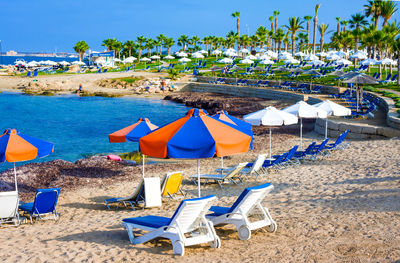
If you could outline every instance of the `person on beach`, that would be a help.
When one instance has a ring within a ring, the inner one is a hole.
[[[164,92],[166,91],[166,83],[164,79],[161,81],[161,91]]]
[[[77,91],[77,95],[79,96],[82,91],[83,87],[82,84],[79,84],[79,87]]]

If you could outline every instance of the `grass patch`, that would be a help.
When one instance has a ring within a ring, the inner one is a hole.
[[[130,84],[131,84],[139,80],[141,80],[144,78],[142,77],[126,77],[122,78],[114,78],[110,80],[113,81],[117,81],[124,82]]]
[[[137,163],[141,163],[142,161],[142,154],[140,152],[136,151],[133,152],[123,153],[119,155],[122,159],[127,160],[135,161]]]

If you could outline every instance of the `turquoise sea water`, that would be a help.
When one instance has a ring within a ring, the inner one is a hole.
[[[2,92],[0,96],[0,130],[1,134],[7,128],[15,128],[25,134],[51,142],[55,144],[54,153],[47,157],[33,160],[33,162],[46,161],[57,159],[72,161],[97,153],[113,153],[133,151],[138,149],[138,143],[132,142],[110,144],[107,135],[136,122],[139,117],[148,117],[153,124],[160,126],[180,118],[187,112],[188,108],[182,105],[167,101],[155,99],[147,99],[127,97],[119,98],[87,97],[79,97],[75,95],[67,95],[47,97],[43,96],[29,96],[16,93]],[[12,166],[7,163],[0,163],[0,171]]]

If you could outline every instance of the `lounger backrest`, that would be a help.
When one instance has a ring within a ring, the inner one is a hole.
[[[166,179],[161,189],[162,189],[161,195],[162,197],[175,194],[179,191],[183,178],[182,172],[174,172],[166,175]]]
[[[195,229],[196,229],[199,221],[205,218],[205,215],[208,211],[212,203],[217,198],[213,195],[204,197],[192,199],[183,200],[178,207],[174,214],[171,218],[169,225],[174,226],[178,226],[180,230],[184,233],[190,232]]]
[[[15,216],[16,214],[17,209],[18,205],[18,192],[16,191],[10,191],[8,192],[0,192],[0,219],[3,218],[10,218]]]
[[[259,154],[256,160],[253,164],[251,168],[250,169],[249,174],[252,174],[258,171],[262,166],[266,158],[267,154],[261,154],[260,156]]]
[[[275,160],[273,163],[274,163],[274,165],[281,163],[286,157],[288,153],[284,153],[282,154],[276,159]]]
[[[139,194],[142,194],[144,189],[144,180],[142,179],[138,186],[130,196],[123,200],[136,200]]]
[[[267,183],[262,185],[246,188],[231,207],[228,212],[231,213],[236,213],[240,211],[241,212],[245,214],[246,214],[259,202],[264,198],[265,194],[266,191],[270,191],[274,188],[272,187],[274,186],[269,183]]]
[[[317,154],[322,151],[325,147],[325,146],[329,140],[328,138],[323,141],[315,152],[315,154]]]
[[[57,203],[60,191],[60,188],[51,188],[47,189],[37,189],[34,202],[33,205],[33,212],[36,214],[41,214],[50,213],[54,211]]]
[[[292,158],[297,150],[298,149],[298,145],[295,145],[295,146],[291,148],[291,149],[288,153],[285,159],[285,161],[292,159]]]
[[[306,154],[310,154],[316,144],[316,142],[312,142],[306,149],[305,152]]]
[[[240,171],[244,169],[248,163],[246,162],[242,163],[239,163],[236,167],[226,174],[225,178],[224,179],[235,177]]]

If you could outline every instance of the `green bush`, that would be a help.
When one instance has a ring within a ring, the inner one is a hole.
[[[122,159],[127,160],[131,160],[136,162],[137,163],[141,163],[142,161],[142,154],[140,152],[136,151],[132,152],[130,152],[121,154],[119,155]]]
[[[176,69],[170,68],[172,69],[170,69],[167,71],[168,75],[171,80],[176,80],[179,76],[179,71]]]

